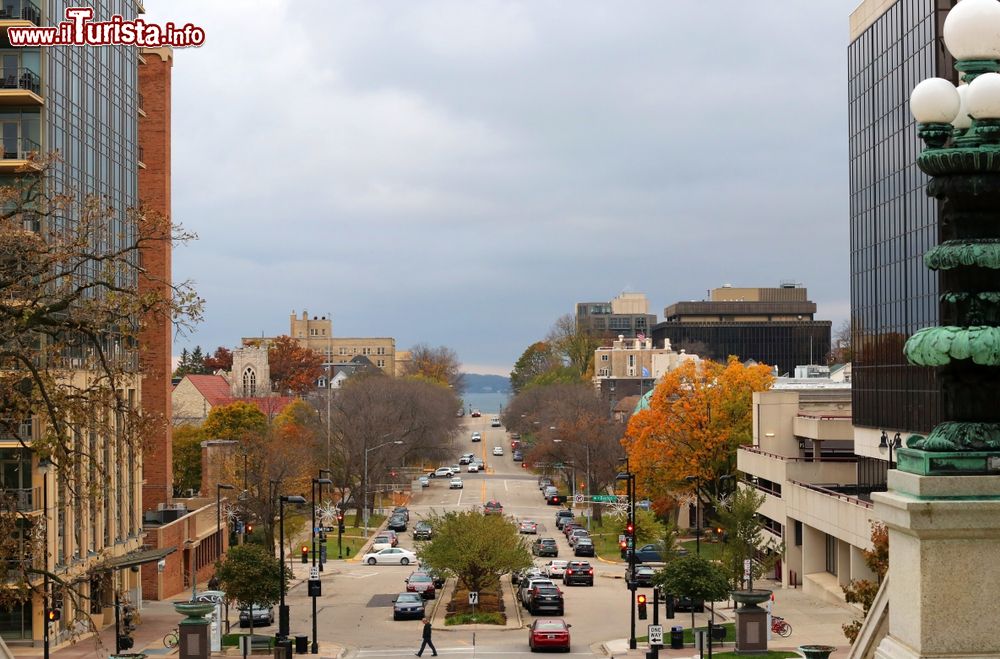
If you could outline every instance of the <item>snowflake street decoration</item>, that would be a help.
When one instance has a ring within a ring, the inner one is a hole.
[[[232,524],[240,519],[239,514],[240,510],[237,506],[230,504],[226,504],[223,508],[223,514],[228,523]]]
[[[615,503],[606,504],[608,505],[607,512],[613,516],[620,518],[625,518],[628,516],[629,508],[628,502],[626,497],[619,497]]]
[[[326,501],[317,507],[317,512],[323,526],[331,526],[336,522],[339,509],[330,501]]]

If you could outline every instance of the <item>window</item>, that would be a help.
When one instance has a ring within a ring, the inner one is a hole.
[[[833,575],[837,576],[837,557],[838,543],[837,538],[829,534],[825,534],[826,554],[826,564],[825,568],[827,572]]]
[[[247,367],[243,372],[242,379],[244,397],[254,397],[256,394],[256,376],[255,372],[251,367]]]
[[[370,347],[363,347],[362,350],[362,354],[365,355],[371,355],[372,353],[372,348]]]
[[[384,368],[385,366],[385,360],[383,359],[380,359],[376,360],[376,365],[380,368]]]
[[[794,523],[794,542],[795,546],[802,546],[803,530],[803,526],[801,521],[795,520]]]
[[[376,350],[376,354],[379,355],[385,355],[386,353],[385,347],[378,347]]]
[[[349,354],[349,349],[346,347],[340,347],[339,349],[339,353],[341,356],[345,356]]]
[[[601,355],[601,361],[609,361],[609,355],[605,353]]]

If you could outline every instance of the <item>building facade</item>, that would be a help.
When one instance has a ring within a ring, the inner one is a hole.
[[[686,360],[699,360],[697,356],[674,351],[668,340],[655,349],[653,340],[649,338],[638,339],[620,336],[609,346],[602,346],[595,350],[593,383],[601,398],[612,407],[625,398],[640,397],[652,390],[663,374],[676,368]]]
[[[18,0],[4,3],[0,18],[0,66],[2,70],[0,121],[0,184],[9,184],[24,173],[32,154],[60,153],[45,171],[47,189],[80,197],[101,196],[114,211],[112,228],[104,238],[109,251],[133,244],[142,227],[130,219],[130,210],[140,207],[139,171],[140,59],[136,48],[113,46],[98,48],[11,48],[6,28],[17,25],[50,25],[61,19],[68,3],[62,0]],[[25,514],[26,523],[45,527],[44,568],[76,586],[76,591],[89,600],[62,597],[62,618],[49,626],[52,646],[67,642],[78,629],[77,620],[87,617],[99,629],[114,621],[114,592],[135,603],[142,601],[138,572],[126,569],[143,561],[142,496],[143,483],[142,456],[136,448],[95,432],[77,434],[78,449],[85,455],[70,484],[54,469],[43,470],[32,450],[21,447],[20,439],[37,440],[43,431],[36,422],[26,422],[17,437],[0,437],[0,458],[5,492],[16,491],[19,512]],[[46,621],[40,576],[33,597],[10,610],[0,610],[0,636],[10,646],[41,645]],[[140,9],[134,0],[94,0],[95,20],[110,20],[114,14],[133,20]],[[142,406],[141,385],[138,377],[121,391],[130,405]],[[138,287],[138,271],[122,272],[120,284]],[[88,371],[71,372],[71,382],[88,380]],[[96,496],[80,496],[79,491],[90,488]],[[52,585],[51,595],[59,597],[58,587]]]
[[[648,335],[656,320],[655,314],[650,314],[648,300],[644,294],[624,292],[609,302],[581,302],[576,304],[576,323],[578,330],[601,336],[613,337],[620,335],[626,338],[635,338],[639,335]]]
[[[795,284],[783,284],[775,288],[735,288],[728,285],[709,291],[709,300],[680,302],[665,308],[663,321],[654,326],[652,336],[656,344],[669,339],[674,346],[705,358],[722,361],[734,355],[742,361],[752,360],[778,368],[780,374],[791,373],[796,365],[823,362],[830,349],[832,322],[823,320],[815,320],[816,304],[808,299],[807,290]]]
[[[908,105],[909,94],[919,80],[940,76],[958,82],[952,61],[941,41],[941,25],[954,0],[866,0],[851,14],[848,69],[851,279],[853,374],[853,411],[860,452],[873,454],[882,430],[927,433],[941,418],[941,398],[933,369],[909,365],[901,351],[906,338],[922,327],[938,324],[938,276],[923,266],[923,254],[938,241],[938,203],[925,195],[926,176],[916,166],[916,157],[922,148]]]

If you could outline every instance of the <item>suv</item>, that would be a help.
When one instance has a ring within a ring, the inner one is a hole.
[[[484,504],[484,514],[503,514],[503,507],[498,500],[492,500]]]
[[[574,520],[574,517],[572,511],[568,509],[561,509],[556,512],[555,521],[557,529],[561,529],[566,522],[570,522]]]
[[[595,556],[595,550],[593,542],[590,537],[581,537],[576,542],[574,546],[574,556]]]
[[[468,465],[472,461],[474,457],[474,453],[465,453],[460,457],[459,462],[460,465]]]
[[[634,551],[636,563],[657,562],[663,562],[663,558],[659,545],[653,544],[647,544]],[[627,553],[623,552],[626,555],[623,557],[627,558]]]
[[[528,578],[522,579],[519,584],[519,590],[517,594],[518,599],[522,606],[526,608],[529,606],[531,592],[535,587],[540,585],[555,588],[556,584],[552,580],[542,576]]]
[[[593,568],[589,562],[579,561],[570,561],[567,565],[563,577],[563,583],[566,585],[581,584],[589,586],[594,586],[594,572]]]
[[[553,482],[551,478],[546,476],[540,476],[538,479],[538,489],[542,491],[546,487],[553,485]]]
[[[543,612],[552,612],[556,615],[560,616],[564,615],[564,606],[563,593],[554,585],[550,586],[544,585],[535,585],[528,593],[528,610],[533,616]]]
[[[274,609],[270,606],[255,605],[251,607],[244,607],[242,605],[239,609],[239,621],[240,627],[249,627],[251,624],[251,613],[252,611],[253,627],[269,625],[273,624],[274,618]]]
[[[558,547],[554,538],[537,538],[532,544],[531,550],[533,555],[538,556],[545,556],[558,557]]]
[[[568,542],[571,547],[576,545],[577,542],[580,538],[585,537],[590,538],[590,532],[583,528],[577,528],[573,529],[567,537]]]
[[[432,478],[440,478],[445,477],[449,478],[453,475],[451,469],[448,467],[438,467],[431,475]]]
[[[415,525],[412,536],[414,540],[431,540],[433,533],[431,525],[425,521],[420,521]]]
[[[401,532],[407,530],[407,521],[404,515],[400,514],[391,516],[387,526],[388,529]]]

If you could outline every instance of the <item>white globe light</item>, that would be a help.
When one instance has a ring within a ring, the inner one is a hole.
[[[968,85],[963,84],[957,87],[960,99],[960,107],[958,112],[951,124],[958,129],[968,129],[971,125],[971,119],[969,115],[966,103],[966,95],[968,91]]]
[[[996,0],[962,0],[949,11],[943,26],[943,38],[948,51],[958,60],[983,60],[1000,59],[1000,3]]]
[[[958,91],[950,81],[942,78],[928,78],[919,83],[914,89],[910,97],[910,110],[919,123],[951,123],[957,114],[961,103]]]
[[[981,75],[971,82],[965,96],[967,113],[977,119],[1000,119],[1000,74],[990,72]]]

